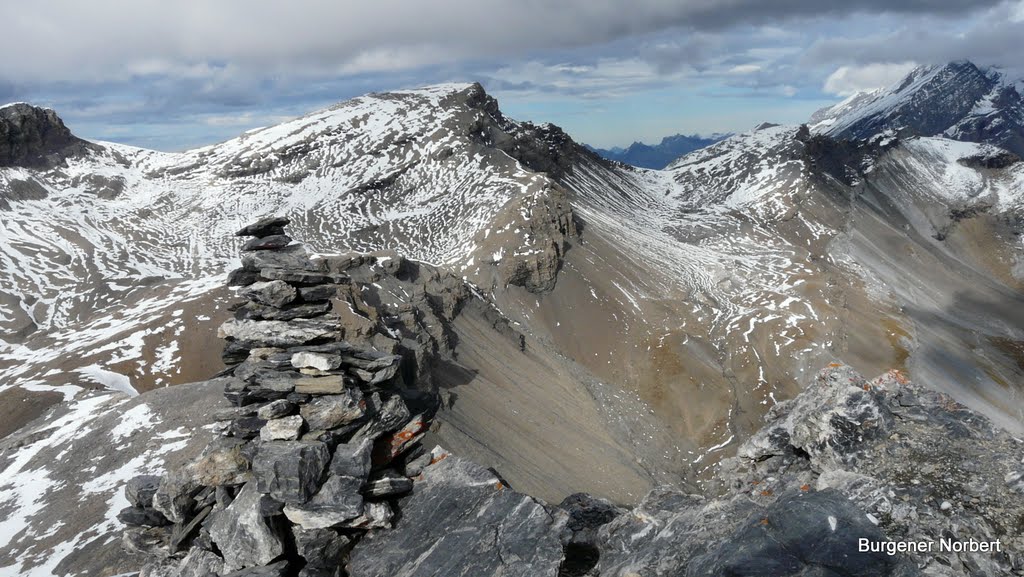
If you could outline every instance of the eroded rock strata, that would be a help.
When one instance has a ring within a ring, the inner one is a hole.
[[[285,234],[285,219],[265,219],[238,232],[255,238],[244,246],[243,267],[230,276],[245,300],[234,307],[235,318],[222,325],[228,369],[214,381],[234,406],[215,415],[220,434],[196,461],[160,476],[139,476],[125,485],[124,547],[149,557],[142,576],[474,576],[881,575],[1019,575],[1024,565],[1024,444],[948,397],[912,384],[895,371],[869,381],[840,364],[824,369],[799,396],[772,409],[763,428],[720,465],[711,494],[696,495],[665,487],[654,490],[633,510],[584,494],[571,495],[557,507],[513,490],[497,472],[422,442],[442,401],[426,370],[451,347],[445,327],[471,291],[461,282],[391,255],[311,256]],[[375,302],[359,286],[401,277],[419,287],[404,305]],[[942,541],[1000,543],[998,552],[943,551]],[[936,543],[932,552],[890,554],[883,544],[910,541]],[[859,553],[863,539],[883,546]]]

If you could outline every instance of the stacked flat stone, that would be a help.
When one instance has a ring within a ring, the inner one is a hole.
[[[158,558],[144,567],[141,575],[343,576],[342,561],[366,530],[390,528],[399,496],[412,490],[413,480],[433,458],[419,443],[437,406],[437,396],[405,387],[399,374],[403,358],[347,344],[338,317],[331,313],[333,298],[349,280],[344,274],[332,273],[285,234],[288,219],[270,217],[238,231],[239,236],[254,237],[243,245],[243,267],[231,273],[229,281],[246,300],[233,307],[235,317],[222,325],[220,335],[228,341],[223,355],[228,368],[218,380],[233,407],[219,413],[222,435],[197,462],[160,478],[148,476],[133,479],[125,488],[131,505],[118,516],[129,527],[124,539],[127,549]]]

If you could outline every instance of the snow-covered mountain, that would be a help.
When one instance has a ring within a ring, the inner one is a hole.
[[[14,112],[41,118],[39,129],[17,136],[32,146],[0,163],[0,399],[24,401],[7,428],[16,428],[83,385],[137,390],[193,381],[219,371],[217,331],[232,293],[221,288],[240,242],[231,233],[262,215],[287,214],[294,236],[320,252],[391,250],[460,276],[493,312],[459,316],[448,334],[458,365],[437,378],[453,395],[436,433],[448,448],[497,466],[520,489],[555,499],[563,490],[588,490],[626,502],[660,482],[700,482],[711,466],[759,427],[768,408],[796,394],[810,373],[831,362],[845,362],[870,375],[899,368],[1020,432],[1020,383],[1024,382],[1024,165],[991,145],[914,134],[902,129],[909,103],[856,128],[862,141],[846,141],[849,113],[818,116],[815,131],[769,125],[679,158],[663,171],[632,168],[602,160],[555,127],[508,119],[478,84],[367,95],[283,124],[242,134],[237,140],[174,155],[105,143],[39,139],[59,118],[22,106]],[[962,88],[961,78],[931,71],[915,95]],[[492,313],[505,318],[523,339],[509,345]]]
[[[957,140],[995,144],[1019,155],[1024,155],[1024,75],[992,68],[980,67],[970,62],[963,61],[940,65],[921,66],[894,85],[868,93],[857,93],[837,105],[818,111],[810,120],[814,130],[838,138],[864,139],[889,130],[905,135],[940,136]]]

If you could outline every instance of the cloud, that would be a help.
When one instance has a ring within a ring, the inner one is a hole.
[[[917,66],[915,62],[908,62],[896,64],[871,64],[860,66],[841,66],[826,79],[823,89],[828,93],[845,97],[861,91],[868,91],[887,86],[898,81]]]

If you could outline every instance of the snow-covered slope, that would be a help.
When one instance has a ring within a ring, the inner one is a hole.
[[[892,86],[869,93],[856,94],[835,106],[818,111],[810,120],[814,130],[840,138],[867,139],[888,130],[909,135],[943,136],[957,140],[990,143],[1024,156],[1024,77],[997,69],[980,67],[968,62],[955,62],[950,64],[919,67]]]

